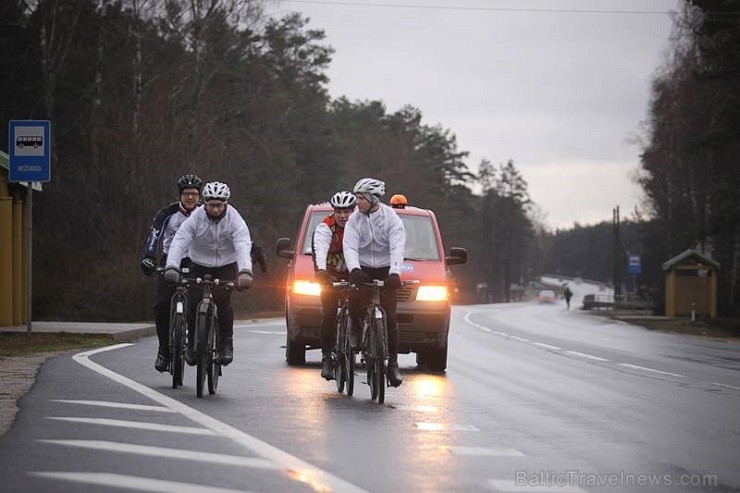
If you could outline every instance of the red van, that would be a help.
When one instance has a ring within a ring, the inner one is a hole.
[[[397,318],[399,329],[399,353],[415,352],[417,365],[433,371],[445,371],[447,364],[448,336],[450,321],[450,291],[448,266],[467,263],[467,253],[464,248],[452,247],[449,256],[445,256],[440,232],[436,218],[432,211],[415,207],[407,206],[395,209],[404,224],[406,231],[405,259],[401,275],[401,280],[419,280],[419,284],[406,286],[398,290]],[[287,329],[286,360],[289,365],[305,364],[305,350],[310,349],[320,349],[321,287],[314,279],[314,270],[311,252],[312,235],[317,225],[334,210],[328,203],[308,206],[299,227],[294,248],[290,238],[281,238],[276,243],[276,255],[290,260],[287,271],[285,298],[285,312]]]

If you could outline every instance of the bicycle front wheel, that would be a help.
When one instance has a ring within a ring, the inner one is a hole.
[[[375,385],[377,397],[377,401],[380,405],[384,403],[385,394],[386,374],[385,361],[381,359],[377,359],[373,362],[375,367],[374,372]]]
[[[219,354],[220,348],[218,347],[217,320],[215,316],[210,317],[211,325],[211,329],[209,332],[207,356],[207,369],[208,390],[211,395],[215,394],[218,386],[218,380],[221,373],[221,365],[215,361],[215,355]]]
[[[172,323],[171,338],[170,342],[171,360],[172,388],[175,389],[183,385],[184,361],[183,349],[184,345],[185,327],[185,317],[184,313],[176,313],[173,318]]]
[[[209,331],[208,317],[208,313],[200,313],[200,309],[196,321],[196,331],[195,347],[197,352],[196,385],[196,394],[198,398],[202,398],[203,394],[207,370],[208,372],[208,356],[209,352],[207,343]]]

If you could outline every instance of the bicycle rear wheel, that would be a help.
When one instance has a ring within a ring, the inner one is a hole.
[[[344,352],[344,356],[346,363],[346,391],[348,396],[352,396],[354,389],[355,365],[355,356],[354,352],[350,349]]]
[[[217,318],[214,316],[210,316],[210,323],[211,329],[209,332],[207,356],[207,372],[208,390],[211,395],[215,394],[218,386],[218,380],[221,373],[221,365],[216,362],[215,359],[216,355],[219,354],[219,342],[217,326]]]
[[[347,336],[346,329],[346,321],[344,315],[345,311],[344,309],[340,309],[336,322],[335,331],[335,347],[333,352],[334,360],[334,374],[338,393],[343,393],[347,381],[346,374],[346,368],[347,362],[345,356],[345,349]]]
[[[183,385],[184,362],[183,347],[184,347],[185,321],[185,317],[184,313],[176,313],[173,318],[170,343],[171,361],[170,366],[172,377],[172,388],[175,389]]]

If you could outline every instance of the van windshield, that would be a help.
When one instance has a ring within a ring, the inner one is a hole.
[[[430,217],[426,216],[417,216],[405,214],[399,214],[406,230],[405,258],[408,260],[439,260],[440,257],[434,229]],[[308,223],[306,233],[301,250],[303,254],[311,254],[311,243],[314,231],[319,223],[331,213],[327,212],[313,212],[310,217]]]

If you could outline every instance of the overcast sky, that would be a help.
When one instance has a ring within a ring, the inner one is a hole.
[[[281,0],[276,12],[299,11],[311,19],[309,27],[325,30],[327,43],[336,50],[330,67],[328,88],[333,99],[345,95],[351,100],[382,100],[389,114],[408,104],[421,109],[424,124],[443,126],[456,135],[459,149],[470,152],[467,164],[474,173],[483,157],[497,165],[512,159],[529,184],[530,196],[546,215],[545,222],[552,228],[565,228],[611,220],[613,207],[619,205],[624,219],[641,199],[639,189],[630,179],[639,162],[640,147],[634,142],[648,113],[651,80],[667,53],[672,25],[672,12],[679,7],[678,0],[340,0],[314,1]]]

